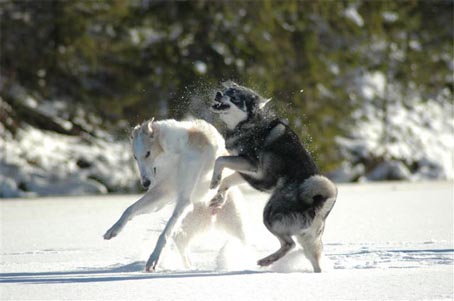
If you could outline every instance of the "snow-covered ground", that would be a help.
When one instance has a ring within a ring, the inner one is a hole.
[[[245,209],[247,218],[250,247],[244,247],[232,239],[226,244],[227,235],[214,231],[201,236],[193,243],[191,258],[194,266],[188,270],[183,268],[172,243],[162,259],[160,269],[153,273],[142,272],[145,262],[172,209],[168,206],[159,212],[141,216],[130,222],[119,236],[110,241],[103,241],[102,235],[137,196],[120,196],[116,195],[6,200],[0,202],[1,228],[0,298],[8,300],[36,299],[69,300],[73,299],[162,300],[257,300],[400,299],[443,299],[450,300],[454,299],[453,276],[454,259],[453,232],[453,182],[385,183],[340,186],[338,201],[328,219],[325,235],[325,272],[321,274],[311,273],[309,264],[297,249],[270,268],[257,268],[254,261],[277,249],[278,243],[265,229],[261,222],[261,211],[266,196],[245,189]]]

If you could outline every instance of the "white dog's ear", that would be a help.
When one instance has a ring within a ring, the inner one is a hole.
[[[258,104],[260,110],[261,109],[262,109],[273,99],[271,98],[263,100],[260,104],[259,102],[259,106]]]
[[[148,134],[152,139],[154,135],[153,123],[154,119],[155,118],[153,118],[148,122],[147,126],[147,130]]]
[[[137,134],[137,132],[141,129],[141,125],[136,125],[133,129],[130,135],[130,139],[131,141],[135,139],[134,138]]]
[[[157,125],[154,122],[154,118],[155,120],[154,116],[148,123],[147,127],[148,133],[150,137],[150,138],[154,138],[156,133],[157,133],[158,129]]]

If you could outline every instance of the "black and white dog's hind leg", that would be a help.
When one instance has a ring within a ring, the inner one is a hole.
[[[273,233],[278,239],[281,245],[280,249],[277,250],[277,251],[270,255],[258,261],[257,264],[260,266],[266,266],[270,265],[284,256],[295,246],[295,243],[292,238],[291,235],[286,235]]]
[[[188,250],[190,244],[193,238],[199,233],[201,233],[208,229],[211,226],[212,222],[211,220],[212,216],[208,210],[206,210],[206,205],[203,203],[193,203],[193,210],[187,213],[187,215],[182,219],[180,227],[175,232],[173,239],[178,250],[182,258],[183,263],[186,268],[190,268],[191,262],[189,257]]]
[[[320,262],[323,250],[323,246],[321,238],[321,233],[315,236],[311,233],[304,233],[297,236],[297,240],[303,249],[304,253],[306,257],[310,262],[313,267],[315,273],[320,273],[321,269]]]
[[[280,183],[266,204],[263,213],[263,221],[265,226],[273,235],[277,237],[281,245],[281,247],[275,252],[257,262],[258,266],[266,266],[270,265],[284,256],[296,245],[292,237],[298,231],[301,226],[297,222],[301,220],[299,212],[294,212],[292,206],[294,195],[287,192],[281,191],[284,185]]]
[[[304,181],[301,185],[281,182],[276,189],[265,207],[263,215],[264,223],[268,230],[278,238],[281,243],[281,248],[276,252],[258,261],[258,265],[266,266],[271,264],[285,255],[294,245],[292,236],[296,236],[299,243],[303,248],[305,255],[311,263],[315,272],[321,272],[320,261],[323,249],[322,238],[326,219],[330,212],[336,200],[337,194],[337,189],[331,181],[324,177],[319,175],[315,175]]]

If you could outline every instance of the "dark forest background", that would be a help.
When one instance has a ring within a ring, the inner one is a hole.
[[[24,123],[70,135],[96,134],[95,127],[103,128],[123,139],[128,127],[151,117],[180,119],[189,115],[210,119],[206,108],[216,88],[225,80],[233,80],[256,89],[264,96],[273,98],[273,105],[292,125],[315,154],[322,169],[329,170],[337,165],[341,157],[333,142],[336,136],[348,136],[354,124],[352,114],[364,104],[358,85],[362,76],[376,72],[385,75],[385,93],[372,99],[372,107],[383,112],[383,123],[390,103],[401,102],[409,107],[408,99],[416,94],[422,102],[447,91],[452,102],[453,40],[453,1],[184,1],[27,1],[4,1],[0,2],[1,49],[0,56],[0,95],[3,104],[0,119],[6,130],[13,133]],[[60,117],[72,124],[68,127],[29,109],[24,95],[32,96],[38,103],[45,102],[64,107]]]

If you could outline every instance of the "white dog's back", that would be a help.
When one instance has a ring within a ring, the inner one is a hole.
[[[168,177],[170,176],[174,179],[178,179],[181,175],[181,169],[187,164],[189,160],[197,160],[197,158],[202,157],[200,164],[203,165],[200,172],[198,184],[195,188],[193,193],[192,202],[201,202],[206,203],[214,196],[215,191],[209,189],[209,182],[214,164],[216,158],[227,153],[224,140],[215,127],[203,120],[183,121],[178,121],[172,119],[153,122],[155,128],[159,137],[158,142],[162,146],[163,152],[158,160],[158,164],[166,165],[165,170],[170,173],[166,175],[166,182],[169,182]],[[180,164],[175,164],[176,159]]]
[[[183,121],[178,121],[171,119],[167,120],[153,122],[159,130],[160,141],[165,151],[178,153],[183,151],[188,151],[188,148],[199,152],[205,150],[212,150],[216,152],[225,152],[225,143],[223,138],[215,128],[210,124],[203,120]]]

